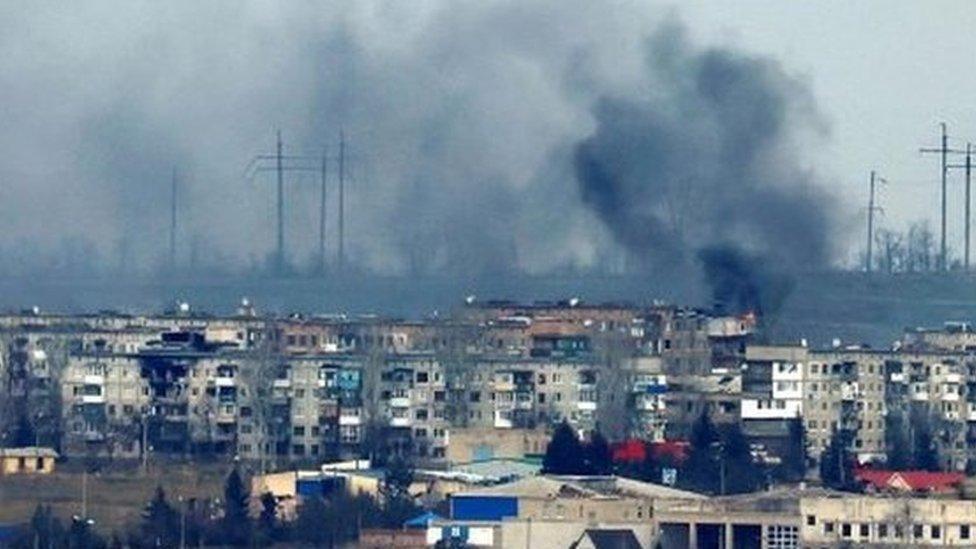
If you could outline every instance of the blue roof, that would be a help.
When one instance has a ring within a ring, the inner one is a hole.
[[[21,526],[13,524],[0,524],[0,542],[5,542],[12,541],[18,534]]]
[[[431,511],[426,512],[405,522],[403,526],[410,528],[427,528],[431,522],[432,522],[444,519]]]

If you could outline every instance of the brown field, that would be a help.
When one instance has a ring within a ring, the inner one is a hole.
[[[231,468],[230,464],[204,464],[171,463],[151,465],[148,473],[134,464],[109,466],[87,475],[88,515],[95,520],[98,530],[106,534],[116,531],[122,532],[128,525],[136,524],[144,505],[152,496],[157,484],[163,487],[171,504],[177,506],[177,496],[188,498],[222,498],[224,478]],[[7,524],[28,521],[38,504],[50,505],[57,515],[64,520],[81,513],[83,476],[80,467],[59,464],[57,472],[49,475],[22,475],[0,476],[0,523]]]

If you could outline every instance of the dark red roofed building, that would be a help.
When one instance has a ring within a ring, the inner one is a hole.
[[[615,463],[641,463],[650,455],[655,461],[664,462],[674,465],[679,465],[687,459],[689,447],[688,443],[684,441],[671,441],[649,442],[638,439],[630,439],[612,445],[612,455]]]
[[[918,492],[941,493],[955,491],[965,479],[964,473],[958,472],[902,471],[879,470],[866,468],[861,468],[854,471],[856,480],[863,485],[867,491],[880,492]]]

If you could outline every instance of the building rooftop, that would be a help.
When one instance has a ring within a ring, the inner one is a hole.
[[[535,476],[521,479],[511,483],[464,492],[462,496],[495,495],[506,495],[529,498],[544,498],[569,497],[588,498],[611,497],[665,498],[686,499],[701,499],[706,496],[692,492],[676,489],[661,485],[613,476]]]
[[[23,447],[21,448],[0,448],[0,457],[23,457],[27,458],[46,457],[57,458],[58,454],[56,451],[50,448],[42,447]]]

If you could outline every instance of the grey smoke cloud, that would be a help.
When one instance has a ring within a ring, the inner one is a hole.
[[[326,144],[334,155],[340,127],[349,137],[350,167],[347,201],[347,250],[353,264],[380,273],[446,273],[460,277],[511,272],[602,268],[624,252],[647,261],[680,257],[707,244],[741,238],[756,252],[781,254],[789,264],[830,257],[823,214],[801,202],[822,198],[813,175],[796,171],[793,130],[819,125],[808,91],[771,62],[721,50],[697,51],[671,21],[661,30],[662,10],[658,6],[577,2],[376,2],[311,3],[215,2],[41,4],[29,10],[10,5],[0,8],[0,102],[4,117],[0,141],[7,153],[0,160],[0,248],[18,269],[80,272],[114,270],[120,261],[139,274],[154,273],[166,255],[169,177],[174,165],[181,172],[180,262],[214,270],[240,272],[262,266],[274,243],[274,194],[270,178],[244,179],[241,174],[251,155],[271,152],[275,128],[283,131],[287,152],[319,154]],[[301,269],[312,262],[317,245],[318,184],[313,174],[289,177],[287,236],[289,261]],[[335,253],[335,187],[330,188],[329,251]],[[71,262],[59,259],[71,248]]]
[[[679,24],[667,24],[654,35],[648,46],[647,70],[653,84],[643,95],[602,97],[595,110],[597,129],[576,150],[575,161],[583,198],[630,253],[650,266],[682,273],[701,266],[714,298],[738,309],[773,309],[787,285],[781,278],[796,271],[818,269],[830,264],[837,205],[799,161],[798,150],[808,132],[819,133],[823,126],[813,100],[803,83],[787,75],[775,61],[719,49],[699,49],[688,43]]]

